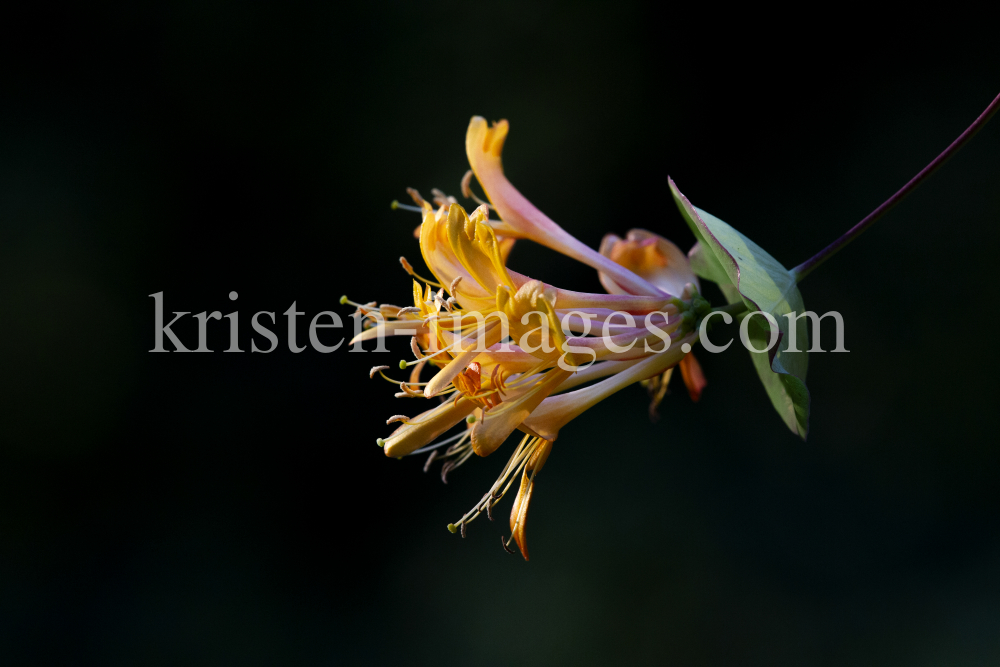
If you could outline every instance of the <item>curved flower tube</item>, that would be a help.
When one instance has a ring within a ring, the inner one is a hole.
[[[549,440],[556,440],[561,428],[587,410],[611,395],[630,385],[661,374],[681,362],[685,355],[681,346],[685,344],[690,345],[697,341],[697,332],[693,332],[681,338],[665,352],[647,357],[610,377],[585,388],[551,397],[544,400],[525,421],[525,425],[538,435]]]
[[[470,121],[466,137],[466,150],[470,165],[491,203],[505,224],[522,236],[566,255],[611,276],[628,293],[642,295],[665,295],[656,286],[608,259],[576,239],[534,206],[508,181],[503,172],[501,157],[503,146],[509,130],[509,123],[503,119],[490,127],[484,118],[477,116]]]

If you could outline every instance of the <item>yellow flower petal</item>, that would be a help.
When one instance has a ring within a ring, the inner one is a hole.
[[[518,428],[539,404],[570,376],[571,372],[558,368],[554,368],[546,373],[521,393],[506,400],[500,405],[484,413],[484,417],[473,425],[471,436],[473,450],[480,456],[487,456],[497,449],[514,430]],[[512,389],[511,394],[516,392]]]
[[[521,347],[540,359],[547,360],[557,359],[562,353],[565,339],[561,329],[561,323],[555,311],[556,292],[539,281],[533,280],[522,285],[516,292],[505,286],[497,290],[496,309],[507,317],[509,326],[509,335]]]
[[[512,535],[526,561],[529,557],[526,541],[526,528],[528,511],[535,483],[534,477],[543,467],[552,449],[552,441],[542,440],[524,468],[518,493],[515,499],[510,517],[510,524]]]
[[[476,404],[462,396],[456,401],[450,400],[404,423],[385,440],[379,442],[384,446],[386,455],[392,457],[404,456],[428,444],[467,417],[476,408]]]
[[[505,267],[501,246],[489,225],[485,223],[485,216],[481,209],[477,209],[471,218],[459,204],[451,204],[446,215],[443,209],[435,212],[425,208],[420,240],[421,251],[425,262],[441,285],[449,288],[457,278],[461,278],[455,297],[464,308],[486,312],[492,311],[497,285],[506,285],[513,288],[514,284]]]

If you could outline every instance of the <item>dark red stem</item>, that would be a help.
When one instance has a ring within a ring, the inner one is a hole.
[[[914,190],[940,167],[979,131],[1000,108],[1000,95],[998,95],[978,118],[950,145],[937,157],[904,186],[865,218],[820,252],[791,271],[800,283],[808,274],[860,235],[883,215]]]

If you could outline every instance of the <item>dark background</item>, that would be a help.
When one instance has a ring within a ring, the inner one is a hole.
[[[465,541],[444,530],[485,492],[507,455],[471,461],[443,484],[416,459],[388,460],[374,444],[399,406],[389,385],[367,379],[367,368],[408,355],[404,340],[388,355],[288,353],[283,329],[274,354],[226,354],[226,323],[212,323],[211,354],[153,354],[153,293],[164,291],[167,311],[240,311],[242,348],[249,348],[253,312],[337,310],[339,296],[401,304],[411,292],[397,256],[418,260],[414,214],[389,210],[406,186],[460,193],[466,123],[473,114],[512,121],[504,158],[510,180],[565,228],[595,247],[604,233],[646,227],[689,247],[693,240],[669,198],[668,173],[694,202],[737,227],[790,267],[806,259],[883,201],[957,136],[1000,90],[1000,62],[986,21],[936,14],[930,30],[903,20],[862,30],[869,16],[728,15],[719,7],[696,19],[635,4],[371,5],[364,8],[179,1],[168,6],[98,4],[86,10],[46,9],[5,21],[0,86],[0,661],[5,664],[204,665],[444,664],[993,665],[1000,663],[1000,541],[998,531],[995,256],[1000,238],[1000,121],[995,121],[928,183],[802,285],[807,308],[844,314],[849,355],[811,355],[812,433],[806,444],[791,436],[772,409],[743,350],[700,357],[710,384],[696,406],[678,383],[652,426],[640,387],[625,389],[566,428],[537,484],[530,523],[531,563],[502,552],[497,535],[510,533],[505,521],[476,521]],[[600,291],[595,273],[549,251],[519,243],[511,267],[565,288]],[[196,329],[190,321],[176,332],[192,348]]]

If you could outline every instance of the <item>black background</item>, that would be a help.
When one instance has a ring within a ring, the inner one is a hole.
[[[689,247],[693,240],[668,196],[668,173],[694,203],[734,225],[790,267],[806,259],[883,201],[957,136],[1000,90],[1000,62],[986,21],[935,14],[931,30],[902,19],[871,28],[868,16],[727,15],[720,7],[695,20],[633,3],[369,5],[362,8],[187,1],[166,6],[98,4],[88,9],[45,9],[5,22],[0,87],[0,654],[5,664],[452,664],[987,665],[1000,663],[1000,547],[997,512],[995,253],[1000,239],[1000,125],[996,120],[927,184],[802,285],[807,308],[844,314],[849,355],[811,354],[812,433],[804,444],[775,415],[743,350],[700,357],[710,384],[696,406],[679,384],[652,425],[641,388],[624,390],[565,428],[535,492],[530,527],[532,562],[502,552],[506,521],[474,523],[466,541],[444,530],[485,492],[504,461],[473,459],[444,485],[416,459],[387,460],[375,444],[398,407],[389,385],[367,379],[367,368],[409,355],[404,341],[390,355],[290,353],[284,345],[273,354],[226,354],[227,328],[212,322],[211,354],[153,354],[153,293],[164,291],[167,311],[240,311],[243,349],[256,311],[350,312],[338,298],[405,303],[411,285],[396,258],[418,259],[415,214],[389,210],[406,186],[458,193],[469,116],[511,120],[504,167],[517,187],[568,230],[595,247],[604,233],[646,227]],[[511,267],[564,288],[601,291],[593,270],[522,242],[512,254]],[[190,322],[174,330],[192,348],[197,334]]]

